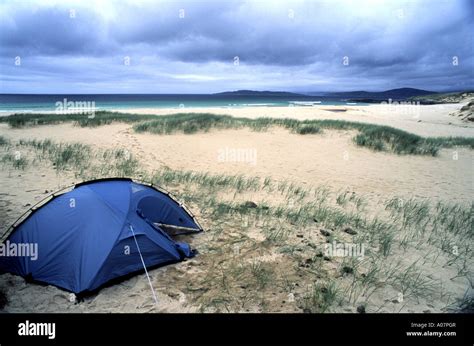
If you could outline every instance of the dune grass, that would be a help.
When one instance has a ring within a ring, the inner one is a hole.
[[[80,114],[16,114],[6,117],[0,117],[0,122],[8,123],[11,128],[72,122],[82,127],[93,127],[110,124],[114,122],[135,123],[133,127],[136,132],[147,132],[162,135],[176,133],[194,134],[200,132],[207,132],[213,129],[230,129],[249,128],[255,131],[264,131],[273,126],[283,127],[294,133],[304,135],[321,133],[324,129],[343,130],[354,130],[359,133],[353,138],[356,145],[368,148],[377,151],[392,152],[397,154],[426,155],[436,156],[440,148],[448,148],[459,146],[474,148],[474,138],[456,137],[446,137],[426,138],[387,126],[340,120],[300,120],[285,118],[280,119],[272,118],[243,118],[207,113],[180,113],[161,116],[111,112],[107,111],[98,111],[93,118]],[[4,143],[0,138],[0,144]]]
[[[11,142],[8,139],[3,136],[0,136],[0,146],[5,146],[9,144]]]
[[[136,132],[148,132],[158,134],[169,134],[179,132],[190,134],[200,132],[206,132],[212,129],[248,128],[258,131],[266,130],[271,126],[280,126],[288,129],[292,132],[303,135],[320,133],[324,129],[349,130],[355,130],[359,132],[354,138],[354,142],[360,146],[369,148],[373,150],[391,152],[398,154],[431,155],[436,156],[440,148],[448,148],[456,146],[467,146],[474,149],[474,138],[454,137],[448,137],[426,138],[391,127],[364,123],[338,120],[307,120],[301,121],[293,119],[258,118],[254,119],[233,117],[224,115],[217,115],[206,113],[180,113],[159,117],[153,120],[139,123],[133,126]]]
[[[31,126],[57,124],[61,123],[72,122],[82,127],[93,127],[110,124],[114,122],[119,122],[130,123],[157,118],[155,115],[144,115],[103,111],[96,111],[93,117],[83,114],[66,114],[44,113],[19,113],[4,117],[0,117],[0,122],[6,123],[13,128],[19,128]]]
[[[338,288],[334,281],[329,283],[316,284],[309,288],[307,293],[303,296],[302,301],[303,312],[314,313],[324,313],[328,311],[330,307],[336,303],[339,298],[340,293]]]
[[[97,149],[91,146],[80,143],[58,143],[49,139],[39,140],[27,140],[23,139],[16,142],[9,142],[9,146],[3,154],[0,154],[0,163],[10,165],[15,169],[19,169],[23,170],[30,166],[36,166],[41,162],[50,163],[57,173],[68,171],[73,172],[76,177],[80,177],[85,179],[89,179],[95,176],[115,176],[126,177],[135,175],[139,168],[138,160],[127,150],[123,148],[119,148],[103,150]]]
[[[25,170],[29,163],[28,159],[25,157],[16,153],[15,154],[11,153],[6,153],[0,157],[0,162],[4,164],[11,164],[14,169],[21,170]]]

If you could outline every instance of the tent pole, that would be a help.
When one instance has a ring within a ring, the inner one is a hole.
[[[152,285],[151,280],[148,273],[146,266],[137,241],[132,225],[130,225],[130,228],[132,232],[140,257],[142,264],[144,269],[150,286],[153,296],[154,300],[156,305],[158,305],[158,302],[155,291]]]

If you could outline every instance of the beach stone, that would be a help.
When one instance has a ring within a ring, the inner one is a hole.
[[[342,269],[342,272],[348,274],[352,274],[354,270],[353,269],[353,268],[348,266],[344,266]]]
[[[349,226],[347,228],[346,226],[343,230],[343,232],[344,232],[351,235],[356,235],[357,233],[357,231],[356,231],[352,228]]]
[[[254,202],[250,201],[246,201],[243,205],[243,207],[248,208],[256,208],[259,206]]]
[[[332,232],[328,230],[324,229],[321,229],[320,232],[322,235],[327,237],[331,236]]]

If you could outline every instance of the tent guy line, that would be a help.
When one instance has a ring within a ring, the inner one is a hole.
[[[155,303],[156,304],[158,305],[158,302],[155,291],[152,284],[150,277],[143,258],[140,248],[138,244],[134,230],[132,225],[128,225],[130,226],[130,229],[133,235],[136,246],[139,253],[142,264],[152,292]]]

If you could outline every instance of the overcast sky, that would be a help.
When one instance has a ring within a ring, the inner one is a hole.
[[[373,0],[331,1],[58,1],[8,1],[0,3],[0,93],[208,93],[238,89],[308,91],[383,90],[401,87],[414,87],[437,91],[446,90],[474,89],[474,0],[447,1],[379,1]]]

